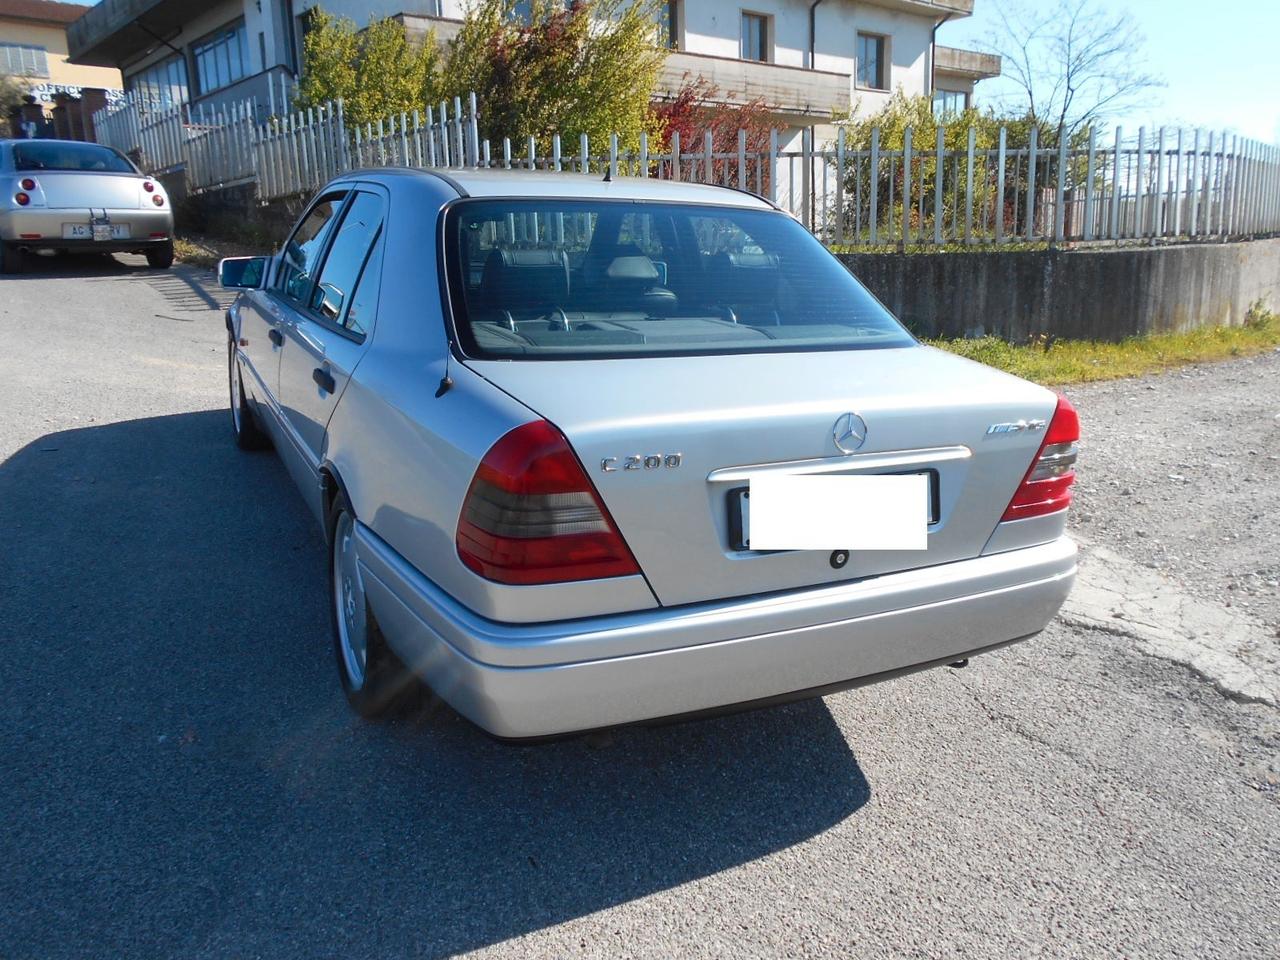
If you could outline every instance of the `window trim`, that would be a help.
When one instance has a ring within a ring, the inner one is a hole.
[[[377,316],[375,309],[374,324],[370,324],[363,334],[353,333],[345,324],[353,299],[375,250],[382,241],[386,232],[386,224],[390,209],[390,198],[384,191],[374,188],[374,184],[356,184],[351,187],[336,216],[339,230],[358,194],[363,193],[378,197],[382,203],[382,219],[360,263],[352,288],[352,295],[344,301],[341,320],[337,323],[325,317],[313,308],[311,302],[337,238],[337,230],[327,239],[315,276],[309,288],[306,303],[297,304],[284,298],[295,311],[326,329],[356,343],[364,343],[372,333]]]
[[[205,96],[227,88],[253,75],[250,60],[247,25],[243,15],[229,21],[187,44],[187,53],[190,66],[189,73],[189,86],[194,92],[193,99]],[[224,84],[207,88],[203,86],[200,70],[199,59],[202,52],[199,48],[203,45],[212,47],[211,39],[228,32],[239,32],[243,41],[241,52],[241,64],[245,71],[241,75]]]
[[[284,294],[278,285],[280,273],[284,266],[284,255],[290,243],[300,228],[320,204],[341,197],[340,202],[334,215],[334,221],[340,223],[356,189],[354,185],[341,185],[325,191],[318,195],[299,218],[284,243],[279,254],[274,258],[275,262],[269,279],[263,284],[265,292],[290,309],[307,316],[311,315],[309,306],[317,279],[325,261],[334,238],[333,232],[328,235],[321,250],[315,273],[310,279],[305,298],[298,302]]]
[[[892,39],[891,35],[879,33],[873,31],[857,30],[855,53],[855,64],[853,76],[855,89],[873,92],[884,93],[891,92],[891,47]],[[861,66],[862,59],[860,53],[861,41],[863,37],[878,40],[882,43],[880,58],[881,86],[864,85],[860,80]]]
[[[775,62],[774,31],[774,18],[772,14],[746,8],[739,8],[739,28],[740,32],[739,59],[746,62],[771,64]],[[764,59],[742,56],[746,44],[745,23],[746,17],[754,17],[762,21],[764,55]]]

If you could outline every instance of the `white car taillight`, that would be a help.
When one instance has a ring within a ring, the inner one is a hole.
[[[1075,479],[1074,465],[1077,458],[1079,431],[1078,415],[1066,397],[1059,396],[1057,407],[1038,452],[1002,517],[1002,522],[1039,516],[1063,510],[1070,506],[1072,499],[1071,487]]]
[[[457,551],[464,564],[483,577],[506,584],[543,584],[639,574],[639,567],[562,433],[547,421],[534,421],[511,430],[492,446],[477,469],[466,496],[456,532]]]

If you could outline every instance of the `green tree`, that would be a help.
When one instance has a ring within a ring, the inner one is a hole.
[[[350,19],[333,17],[314,7],[304,42],[304,66],[299,88],[299,104],[305,107],[343,99],[345,117],[354,124],[374,123],[391,115],[422,108],[439,97],[441,54],[433,32],[429,32],[420,44],[410,41],[401,22],[388,18],[374,21],[361,32]]]
[[[617,132],[622,149],[637,149],[641,131],[656,132],[656,122],[649,113],[649,104],[666,52],[659,44],[657,5],[649,0],[531,0],[527,19],[517,14],[515,0],[481,0],[470,10],[458,35],[450,42],[444,72],[448,91],[461,95],[474,91],[480,103],[480,136],[496,141],[509,136],[518,144],[533,135],[544,152],[557,132],[567,140],[565,151],[571,152],[583,132],[598,146]]]
[[[27,85],[19,79],[7,74],[0,73],[0,130],[5,130],[9,125],[10,118],[25,101],[28,91]],[[15,129],[11,134],[17,136],[19,132]]]

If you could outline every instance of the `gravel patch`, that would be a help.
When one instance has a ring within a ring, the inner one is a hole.
[[[1280,630],[1280,350],[1256,357],[1193,367],[1158,376],[1065,388],[1081,413],[1082,434],[1077,503],[1070,523],[1082,536],[1177,580],[1189,593],[1258,618],[1274,630]]]

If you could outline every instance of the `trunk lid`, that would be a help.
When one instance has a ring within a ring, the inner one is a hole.
[[[38,170],[25,172],[19,175],[36,179],[43,194],[45,205],[49,208],[61,208],[87,210],[112,209],[140,209],[143,205],[142,177],[126,173]]]
[[[927,346],[894,349],[544,362],[467,361],[472,368],[560,429],[570,441],[663,606],[809,587],[979,556],[1039,447],[1044,432],[986,433],[991,424],[1051,418],[1057,401],[1052,391]],[[746,487],[752,475],[775,470],[832,473],[936,472],[938,516],[930,528],[927,551],[855,552],[844,568],[834,569],[827,551],[759,553],[733,547],[732,491]],[[847,412],[857,412],[867,424],[865,444],[850,456],[835,446],[834,422]],[[621,468],[628,456],[663,458],[663,466],[604,472],[602,462],[614,457]],[[679,467],[665,466],[665,457],[680,454]]]

